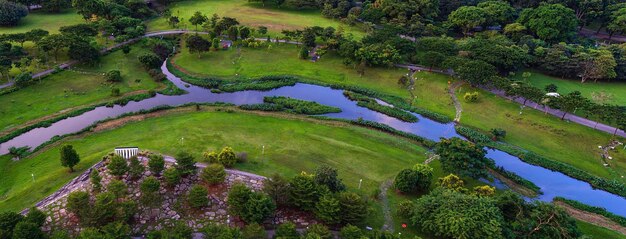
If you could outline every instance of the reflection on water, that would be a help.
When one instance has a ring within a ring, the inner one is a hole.
[[[36,128],[0,145],[0,154],[6,154],[11,146],[19,147],[24,146],[36,147],[55,136],[76,132],[92,124],[97,121],[127,113],[155,107],[161,105],[169,105],[174,106],[194,102],[198,103],[213,102],[224,102],[236,104],[251,104],[262,103],[265,96],[283,96],[306,100],[340,108],[343,112],[327,114],[325,116],[347,119],[356,119],[360,118],[385,124],[399,130],[415,134],[436,141],[440,138],[462,137],[456,133],[453,123],[444,124],[425,118],[418,114],[419,121],[414,123],[404,122],[399,120],[357,105],[343,96],[343,91],[321,86],[306,84],[298,84],[267,91],[246,91],[216,94],[207,89],[191,85],[187,88],[185,83],[171,74],[163,63],[162,70],[176,86],[189,92],[188,94],[175,96],[158,95],[154,97],[137,102],[130,102],[124,106],[117,105],[109,108],[103,106],[75,117],[71,117],[57,122],[46,128]],[[622,197],[600,190],[593,189],[588,183],[571,178],[561,173],[525,163],[516,157],[500,151],[489,149],[487,157],[494,159],[496,164],[529,180],[539,186],[544,193],[537,199],[550,202],[554,196],[559,196],[580,201],[586,204],[603,207],[612,212],[626,217],[626,199]]]

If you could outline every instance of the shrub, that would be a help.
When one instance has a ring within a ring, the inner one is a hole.
[[[158,154],[151,154],[147,157],[149,158],[148,165],[148,167],[151,172],[156,175],[160,175],[164,169],[165,165],[164,157],[162,155]]]
[[[473,193],[478,196],[491,196],[495,195],[496,190],[495,187],[493,187],[488,185],[484,185],[482,186],[477,186],[473,188]]]
[[[301,59],[308,59],[309,57],[309,51],[306,47],[302,47],[299,53],[300,60]]]
[[[162,63],[162,61],[159,56],[151,52],[146,52],[139,56],[138,57],[139,62],[140,61],[142,65],[148,69],[155,69],[160,67]]]
[[[364,220],[367,215],[367,204],[363,198],[357,194],[352,192],[343,192],[339,194],[339,200],[341,208],[340,213],[341,211],[341,222],[347,224],[360,224]]]
[[[96,226],[100,226],[105,225],[113,221],[117,213],[117,209],[116,198],[114,194],[110,192],[105,192],[97,195],[92,211],[92,216],[89,220],[85,220],[85,218],[81,218],[83,223],[87,225]]]
[[[417,187],[419,179],[419,175],[417,171],[410,169],[402,169],[396,176],[394,180],[394,188],[399,191],[405,193],[412,193],[417,191]]]
[[[21,18],[27,16],[28,12],[28,8],[24,5],[12,2],[6,1],[0,1],[0,26],[13,26],[17,24]]]
[[[259,224],[255,223],[252,223],[245,226],[242,231],[242,239],[267,239],[267,234],[264,228]]]
[[[131,230],[130,226],[128,224],[120,222],[113,222],[108,224],[101,228],[101,230],[104,234],[104,238],[127,238],[130,236]]]
[[[290,200],[292,204],[300,209],[307,211],[311,211],[314,209],[319,196],[318,187],[311,176],[302,174],[295,177],[291,180],[290,187],[291,187],[290,194]]]
[[[130,159],[129,171],[129,175],[132,179],[136,179],[141,177],[145,171],[145,167],[143,165],[138,159],[136,156]]]
[[[342,181],[338,177],[337,169],[331,167],[327,165],[322,165],[316,169],[315,173],[314,178],[315,183],[319,185],[326,185],[331,192],[336,192],[345,190],[345,186]]]
[[[204,182],[210,185],[215,185],[224,182],[224,181],[226,177],[226,173],[224,168],[221,164],[213,163],[203,169],[201,174],[200,176]]]
[[[241,215],[245,208],[246,204],[249,199],[252,192],[245,184],[238,182],[233,184],[229,191],[227,199],[228,208],[230,213],[236,215]]]
[[[425,164],[415,164],[412,169],[417,172],[418,176],[417,186],[417,190],[423,191],[427,190],[430,186],[432,180],[433,174],[433,169],[429,166]]]
[[[316,217],[325,223],[331,225],[339,223],[341,218],[340,211],[341,210],[339,200],[330,194],[324,194],[319,200],[316,204],[316,208],[315,213]]]
[[[264,181],[263,187],[263,191],[271,197],[278,206],[285,206],[289,203],[290,195],[291,188],[288,181],[285,178],[278,174],[274,174],[268,179]]]
[[[196,170],[196,162],[193,156],[190,154],[186,152],[179,152],[176,156],[176,168],[179,172],[181,176],[186,176],[192,174],[194,174]]]
[[[218,156],[218,154],[217,153],[213,151],[209,152],[207,151],[208,152],[204,152],[203,155],[204,160],[211,164],[215,163],[219,163]]]
[[[21,214],[14,212],[2,212],[0,215],[0,235],[4,235],[1,232],[6,232],[8,236],[7,237],[10,238],[9,236],[10,236],[16,224],[23,220],[23,216]]]
[[[16,86],[20,88],[23,88],[29,85],[32,81],[32,77],[31,73],[27,72],[22,72],[17,75],[14,80]]]
[[[171,237],[169,238],[192,238],[193,233],[193,229],[188,226],[187,224],[180,221],[176,221],[173,226],[167,229],[167,230]]]
[[[277,96],[272,97],[264,97],[264,102],[267,103],[274,104],[287,111],[288,112],[300,114],[318,114],[335,113],[342,112],[340,108],[323,105],[313,101],[306,101],[287,97]]]
[[[403,218],[407,219],[411,217],[413,213],[412,213],[414,205],[412,201],[408,200],[403,200],[405,201],[400,202],[398,206],[397,213],[397,214]]]
[[[351,225],[347,225],[343,227],[342,227],[339,234],[341,239],[360,239],[364,237],[363,233],[358,227]]]
[[[110,174],[117,177],[121,177],[122,176],[129,170],[128,167],[126,160],[120,156],[116,155],[114,155],[110,160],[108,165],[107,166],[107,170],[108,168]]]
[[[109,82],[121,82],[122,80],[121,72],[118,70],[111,70],[105,73],[105,79]]]
[[[97,169],[92,169],[90,173],[90,183],[91,181],[92,188],[95,192],[99,192],[102,188],[101,181],[101,177]]]
[[[120,180],[114,179],[112,180],[111,180],[107,187],[107,190],[115,195],[116,198],[121,198],[125,197],[128,192],[128,189],[126,184]]]
[[[119,88],[115,87],[113,88],[111,88],[111,96],[113,97],[117,97],[121,95],[121,92]]]
[[[296,229],[296,225],[294,223],[290,222],[287,222],[280,224],[276,229],[274,238],[281,238],[292,239],[299,238],[299,234]]]
[[[208,190],[205,188],[201,186],[196,184],[191,187],[188,193],[187,198],[190,207],[198,209],[207,206],[209,203],[208,194]]]
[[[440,178],[439,179],[439,186],[443,188],[450,189],[450,190],[463,192],[467,189],[464,188],[465,185],[464,182],[461,178],[456,175],[452,174],[450,174],[444,177]]]
[[[321,224],[311,224],[306,231],[305,235],[311,234],[315,234],[320,237],[318,238],[325,239],[330,239],[334,238],[328,227],[325,226]]]
[[[486,177],[488,176],[486,168],[494,165],[494,161],[485,157],[486,150],[482,147],[456,137],[449,139],[442,138],[435,148],[435,152],[440,156],[440,161],[445,171],[450,172],[459,173],[459,174],[477,179],[481,177]]]
[[[202,229],[202,231],[205,237],[203,238],[226,239],[237,238],[241,238],[241,231],[236,227],[230,228],[227,226],[221,225],[209,224],[209,225]],[[192,238],[190,237],[183,237],[186,238]]]
[[[46,220],[47,216],[47,215],[37,208],[35,207],[31,207],[28,212],[25,218],[24,217],[24,221],[27,221],[33,223],[39,227],[43,226]]]
[[[179,184],[181,179],[181,177],[179,171],[174,168],[169,168],[165,170],[164,169],[163,176],[164,180],[165,178],[165,182],[168,186],[173,187]]]
[[[231,167],[237,162],[237,158],[236,155],[231,147],[224,147],[218,156],[218,160],[220,163],[226,167],[230,168]]]
[[[146,178],[141,182],[140,186],[141,196],[141,200],[144,205],[151,206],[156,204],[159,200],[159,196],[158,192],[160,187],[160,183],[155,177],[151,176]]]
[[[466,102],[473,103],[477,102],[479,98],[479,93],[477,92],[470,93],[468,92],[466,93],[465,93],[464,97],[463,97]]]
[[[90,207],[89,199],[89,195],[87,192],[81,191],[77,191],[70,193],[67,198],[67,202],[66,206],[68,210],[76,215],[80,218],[86,216]]]
[[[14,229],[13,228],[12,238],[15,239],[43,239],[47,238],[45,234],[41,231],[40,226],[34,223],[27,221],[22,221],[18,223],[17,223]]]
[[[467,127],[458,125],[456,126],[455,127],[456,131],[461,135],[468,138],[470,141],[481,144],[485,144],[491,142],[492,140],[491,138],[484,134],[472,128]]]
[[[498,128],[494,128],[490,130],[490,131],[492,135],[494,140],[500,140],[505,138],[506,136],[506,131],[504,129]]]
[[[263,223],[264,219],[268,217],[274,213],[276,207],[272,200],[266,195],[262,193],[256,192],[251,192],[245,205],[244,209],[239,216],[247,223]]]

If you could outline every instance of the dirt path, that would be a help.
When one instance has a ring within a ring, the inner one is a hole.
[[[610,229],[626,235],[626,228],[611,220],[601,215],[584,211],[574,208],[570,206],[565,203],[558,201],[554,201],[554,204],[564,209],[568,214],[577,219],[586,222],[602,227]]]
[[[387,192],[392,185],[392,180],[390,179],[383,182],[380,186],[380,191],[379,198],[382,204],[383,210],[384,220],[385,222],[383,226],[382,225],[382,230],[386,230],[392,232],[394,232],[393,220],[392,213],[390,208],[388,199],[387,194]]]
[[[460,121],[462,113],[462,106],[458,99],[458,98],[455,93],[455,90],[464,83],[460,81],[459,81],[449,86],[448,92],[453,101],[455,108],[455,112],[456,112],[455,116],[454,121],[458,123]]]

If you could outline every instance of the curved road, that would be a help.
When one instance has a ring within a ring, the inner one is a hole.
[[[125,45],[133,43],[144,38],[171,35],[175,35],[188,33],[209,34],[208,32],[185,30],[169,30],[163,31],[149,32],[140,37],[116,44],[112,46],[102,49],[100,53],[105,53]],[[566,119],[572,122],[612,134],[616,131],[616,135],[623,137],[626,137],[626,132],[622,130],[618,130],[614,127],[571,114],[567,114]],[[428,71],[451,75],[451,72],[437,69],[431,69],[417,65],[409,64],[396,64],[397,67],[406,68],[410,70],[415,70]],[[501,97],[513,100],[521,105],[524,100],[522,97],[513,99],[504,95],[502,91],[490,89],[485,89]],[[55,72],[55,68],[53,68],[34,74],[32,78],[42,78]],[[560,118],[563,114],[563,112],[559,110],[546,107],[545,112]],[[78,63],[78,61],[73,60],[61,64],[57,67],[65,69]],[[271,41],[292,44],[302,44],[298,42],[272,39],[271,39]],[[0,89],[12,86],[14,82],[8,82],[0,86]],[[538,104],[534,101],[529,104],[534,104],[534,108],[537,108]],[[258,40],[267,40],[262,38],[255,38]]]

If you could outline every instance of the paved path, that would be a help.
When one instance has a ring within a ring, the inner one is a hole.
[[[394,229],[392,213],[389,205],[389,201],[387,196],[387,192],[392,185],[392,180],[390,179],[385,181],[380,185],[380,189],[379,200],[381,200],[384,218],[385,223],[382,227],[382,230],[386,230],[394,233]]]
[[[455,93],[455,91],[458,87],[462,85],[464,83],[461,81],[459,81],[449,86],[448,92],[453,101],[453,103],[455,107],[456,114],[455,115],[454,122],[460,122],[462,111],[462,106],[458,99],[458,98]]]

